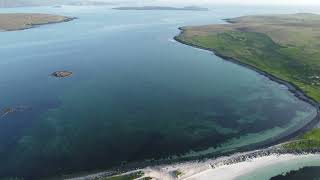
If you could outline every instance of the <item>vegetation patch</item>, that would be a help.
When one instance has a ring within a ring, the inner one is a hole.
[[[319,103],[320,101],[320,15],[300,13],[301,14],[260,16],[247,16],[225,20],[231,24],[212,25],[189,27],[183,27],[181,34],[174,38],[178,41],[189,45],[214,51],[218,55],[225,58],[231,58],[235,61],[250,66],[293,84],[310,97]],[[299,140],[286,145],[285,148],[307,148],[320,147],[320,129],[310,131]]]
[[[176,170],[172,172],[174,177],[178,177],[177,178],[181,176],[183,173],[181,171],[177,170]]]
[[[241,63],[249,65],[293,84],[301,89],[305,94],[319,102],[320,102],[320,45],[319,41],[320,29],[320,15],[308,14],[295,14],[291,15],[259,16],[250,16],[237,18],[227,20],[233,24],[200,26],[196,27],[184,27],[182,33],[175,38],[181,42],[191,45],[215,51],[220,56],[231,58]]]
[[[144,172],[140,171],[136,171],[138,172],[135,172],[128,174],[114,176],[110,177],[106,177],[98,179],[99,180],[134,180],[138,178],[142,178],[140,177],[144,176]]]
[[[309,149],[316,148],[320,147],[320,129],[313,129],[302,136],[297,140],[284,145],[282,146],[288,149]]]

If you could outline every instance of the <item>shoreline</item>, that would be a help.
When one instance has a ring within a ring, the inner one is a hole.
[[[27,29],[36,28],[36,27],[45,25],[56,24],[61,23],[68,22],[78,19],[77,17],[65,17],[65,19],[61,21],[57,22],[49,22],[42,24],[33,24],[29,25],[31,26],[30,28],[20,29],[18,30],[23,30]]]
[[[317,108],[319,111],[320,105],[316,100],[315,100],[304,93],[299,87],[295,85],[290,82],[283,80],[267,72],[257,68],[253,66],[242,62],[234,58],[227,56],[224,55],[216,51],[215,49],[209,48],[204,47],[190,43],[178,39],[178,36],[184,33],[186,31],[182,28],[184,27],[179,27],[180,33],[172,39],[182,44],[190,46],[195,48],[209,51],[213,53],[217,56],[226,61],[228,61],[242,66],[250,69],[253,70],[261,75],[262,75],[273,81],[286,86],[290,92],[294,94],[297,98],[306,102]]]
[[[88,180],[92,178],[112,176],[113,175],[137,171],[147,169],[151,167],[157,167],[174,166],[178,164],[197,163],[204,163],[207,161],[213,161],[219,164],[228,165],[242,162],[248,159],[253,159],[259,157],[263,157],[273,155],[281,155],[285,154],[302,155],[307,153],[314,154],[320,154],[320,149],[311,149],[307,151],[295,150],[290,150],[278,148],[276,146],[302,134],[314,128],[320,121],[320,106],[314,99],[304,94],[300,88],[288,82],[278,78],[264,71],[250,65],[241,62],[233,58],[225,56],[217,52],[213,49],[203,47],[199,46],[179,40],[177,37],[184,32],[183,28],[178,28],[181,30],[180,34],[174,37],[173,39],[178,42],[195,48],[212,52],[223,60],[243,66],[256,72],[279,84],[286,86],[291,93],[300,100],[305,102],[316,108],[316,113],[315,117],[302,127],[288,134],[269,140],[241,147],[236,150],[228,151],[230,152],[220,153],[217,157],[217,154],[211,154],[188,158],[174,159],[163,159],[152,161],[145,160],[145,161],[134,162],[121,166],[111,168],[105,171],[87,172],[87,175],[79,176],[73,176],[70,174],[69,178],[73,180]],[[221,163],[221,159],[225,159],[224,163]]]
[[[180,40],[178,37],[179,36],[184,33],[184,31],[183,27],[179,27],[180,33],[176,36],[173,39],[178,42],[185,45],[190,46],[197,49],[206,50],[221,58],[223,60],[236,64],[254,71],[263,76],[268,78],[270,80],[287,87],[289,92],[290,92],[297,98],[309,104],[315,108],[316,108],[317,113],[315,117],[305,125],[297,130],[289,134],[272,141],[273,142],[264,142],[266,143],[260,142],[265,145],[260,146],[260,148],[276,145],[287,141],[297,136],[301,135],[309,130],[313,129],[320,121],[320,104],[315,100],[307,95],[298,87],[290,82],[286,81],[253,66],[242,62],[234,58],[227,56],[224,55],[218,52],[214,49],[200,46]]]
[[[10,30],[5,30],[4,32],[16,31],[20,31],[30,29],[36,28],[40,26],[43,26],[52,24],[56,24],[61,23],[68,22],[78,19],[77,17],[65,17],[67,18],[59,22],[49,22],[42,24],[30,24],[30,27],[20,28],[22,29]]]
[[[32,23],[27,25],[29,26],[25,27],[20,27],[16,29],[0,29],[0,32],[5,32],[20,31],[36,28],[40,26],[43,26],[52,24],[56,24],[61,23],[68,22],[78,19],[77,17],[69,17],[65,16],[63,20],[55,22],[38,23]]]
[[[201,174],[206,173],[206,171],[214,171],[220,168],[236,165],[240,163],[245,163],[254,161],[260,158],[264,158],[275,157],[279,160],[281,160],[280,157],[285,156],[299,157],[309,155],[313,155],[320,156],[320,148],[307,151],[293,150],[288,150],[278,146],[273,146],[268,148],[255,150],[239,153],[235,153],[228,156],[220,156],[216,158],[210,158],[203,160],[196,160],[184,162],[180,162],[170,163],[155,165],[151,165],[144,167],[133,169],[121,173],[116,173],[113,171],[102,171],[95,173],[85,175],[81,176],[67,178],[67,180],[90,180],[113,176],[116,175],[123,175],[133,173],[138,171],[142,171],[145,175],[142,177],[154,177],[160,179],[166,180],[183,179],[188,179]],[[174,172],[179,172],[182,174],[176,177]],[[249,172],[248,170],[243,172]]]
[[[252,159],[247,159],[244,161],[227,165],[220,165],[216,167],[210,167],[200,172],[186,176],[181,176],[181,179],[190,179],[195,180],[199,179],[203,180],[208,179],[216,179],[233,180],[243,176],[249,178],[254,174],[258,171],[264,171],[264,169],[269,169],[282,163],[279,167],[283,166],[288,163],[298,161],[303,162],[298,166],[303,167],[305,166],[310,163],[305,163],[312,159],[320,159],[320,153],[315,154],[302,154],[298,155],[290,154],[283,154],[279,155],[275,154],[272,154],[268,156],[257,157]],[[278,169],[277,172],[270,173],[270,177],[276,176],[281,173],[285,173],[290,167],[287,170],[283,169]]]

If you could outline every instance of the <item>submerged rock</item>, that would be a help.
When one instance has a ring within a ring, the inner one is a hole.
[[[61,78],[71,76],[73,73],[69,71],[58,71],[54,72],[51,74],[52,76]]]
[[[0,117],[3,117],[9,114],[10,113],[14,112],[14,108],[8,107],[4,108],[0,113]]]
[[[0,112],[0,118],[4,117],[11,113],[20,112],[21,112],[31,109],[30,107],[24,106],[19,106],[15,107],[7,107],[3,108]]]

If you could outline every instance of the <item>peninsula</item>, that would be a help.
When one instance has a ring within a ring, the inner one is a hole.
[[[319,38],[320,32],[320,15],[300,13],[301,14],[259,16],[247,16],[230,19],[225,19],[230,24],[210,25],[179,28],[183,31],[174,39],[180,42],[188,45],[212,51],[217,55],[225,59],[250,68],[280,83],[287,85],[292,92],[299,98],[309,102],[319,109],[320,95],[320,51],[318,47],[320,46]],[[311,131],[296,141],[286,144],[285,148],[292,149],[306,150],[320,147],[320,130],[316,129]]]
[[[32,28],[36,26],[55,23],[65,22],[73,20],[75,18],[56,15],[45,14],[29,13],[5,13],[7,14],[2,13],[1,15],[0,13],[0,31],[11,31],[27,29]]]
[[[210,10],[208,8],[204,8],[195,6],[177,7],[158,6],[144,6],[140,7],[120,7],[114,8],[112,9],[121,10],[170,10],[177,11],[175,10],[186,11],[206,11]]]
[[[191,27],[185,27],[179,28],[182,30],[181,34],[175,37],[175,40],[185,44],[204,49],[210,50],[214,52],[225,59],[247,66],[259,71],[264,72],[270,75],[283,80],[292,84],[314,100],[320,103],[320,52],[319,48],[320,44],[318,38],[320,34],[320,15],[312,14],[291,14],[289,15],[249,16],[230,19],[225,20],[231,24],[210,25]]]

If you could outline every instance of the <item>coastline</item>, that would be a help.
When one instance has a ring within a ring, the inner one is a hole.
[[[215,49],[209,48],[204,47],[190,43],[184,41],[179,39],[178,37],[184,33],[185,31],[183,27],[179,27],[180,33],[172,39],[182,44],[203,50],[206,50],[210,52],[224,60],[241,66],[252,70],[263,76],[267,77],[270,80],[287,87],[289,92],[290,92],[296,97],[300,100],[301,100],[309,104],[315,108],[316,108],[317,112],[316,116],[304,126],[297,130],[283,137],[273,140],[270,142],[261,143],[264,144],[259,148],[276,145],[285,142],[306,132],[314,128],[320,121],[320,104],[315,100],[307,95],[298,87],[290,82],[288,82],[273,75],[267,72],[257,68],[253,66],[242,62],[234,58],[227,56],[224,55],[216,51]]]
[[[297,158],[307,156],[320,156],[320,149],[313,149],[308,151],[290,150],[284,149],[279,146],[272,146],[272,147],[245,152],[232,154],[229,156],[220,156],[216,158],[210,158],[202,160],[196,160],[184,162],[177,162],[154,165],[144,166],[146,167],[137,168],[126,171],[119,172],[111,171],[102,171],[95,173],[90,174],[71,178],[67,178],[67,180],[91,180],[118,175],[124,175],[140,171],[144,173],[144,177],[151,177],[159,179],[167,180],[182,179],[193,179],[198,176],[213,171],[215,175],[214,177],[220,177],[226,174],[224,169],[223,172],[214,172],[214,171],[234,166],[241,167],[243,166],[238,166],[244,163],[251,163],[253,168],[261,168],[262,165],[267,165],[264,163],[254,164],[256,160],[263,159],[274,158],[274,160],[285,161],[286,159],[281,157],[289,156],[293,158]],[[241,169],[241,175],[253,171],[247,171],[247,169]],[[179,172],[182,174],[177,177],[175,172]],[[232,171],[231,173],[226,173],[230,176],[235,175]],[[209,176],[209,178],[214,179],[212,175]]]
[[[23,29],[19,29],[19,30],[23,30],[28,29],[35,28],[39,26],[45,25],[56,24],[61,23],[68,22],[78,19],[77,17],[65,17],[65,19],[61,21],[57,22],[49,22],[42,24],[35,24],[37,23],[33,24],[30,24],[31,27]]]
[[[214,179],[235,180],[233,179],[255,179],[256,176],[262,179],[270,178],[279,174],[288,172],[288,170],[291,170],[292,166],[297,166],[294,168],[306,166],[314,163],[309,161],[315,161],[311,159],[319,160],[320,154],[306,154],[298,155],[286,154],[280,155],[272,154],[272,155],[254,158],[255,159],[248,159],[245,161],[228,165],[222,165],[218,167],[208,168],[208,169],[185,178],[184,179],[183,175],[181,179],[199,180]],[[259,177],[264,173],[261,173],[269,170],[273,168],[273,172],[271,171],[268,173],[269,177]],[[302,163],[298,165],[292,165],[297,161]],[[315,163],[317,165],[320,163]],[[286,166],[286,168],[283,167]]]
[[[273,139],[250,145],[244,146],[234,151],[222,153],[218,156],[215,154],[189,158],[183,158],[178,160],[174,159],[163,159],[155,161],[143,161],[131,163],[125,165],[112,168],[105,171],[101,171],[83,173],[88,175],[68,177],[73,180],[87,180],[104,177],[125,173],[125,174],[139,170],[147,172],[159,174],[158,170],[162,168],[174,167],[175,169],[181,165],[186,164],[193,164],[193,169],[195,164],[199,164],[212,167],[213,168],[234,164],[261,157],[285,155],[289,154],[292,155],[297,156],[309,154],[313,154],[320,155],[320,149],[311,149],[307,151],[283,149],[279,145],[279,144],[288,142],[289,140],[302,134],[314,128],[320,121],[320,113],[319,104],[313,99],[304,94],[301,89],[292,84],[291,83],[278,78],[266,72],[227,56],[220,54],[213,49],[202,47],[184,42],[180,40],[175,35],[174,40],[180,43],[196,48],[213,52],[216,56],[220,57],[224,60],[237,64],[255,71],[256,72],[279,84],[285,85],[291,93],[299,99],[315,107],[317,111],[315,117],[302,127],[288,134]],[[166,171],[167,174],[162,174],[164,178],[174,179],[171,172]],[[179,28],[182,32],[179,34],[183,33],[183,28]],[[182,175],[182,179],[187,178]],[[209,161],[211,165],[207,165]]]
[[[52,24],[56,24],[61,23],[68,22],[78,19],[77,17],[63,17],[66,18],[60,21],[53,22],[39,23],[34,23],[28,24],[28,26],[16,28],[17,29],[0,29],[0,32],[6,32],[19,31],[26,30],[39,27],[40,26],[48,25]]]
[[[255,71],[256,72],[268,78],[273,81],[286,86],[291,93],[292,93],[298,98],[312,105],[318,109],[320,108],[320,104],[315,100],[311,97],[307,95],[297,86],[291,83],[281,79],[267,72],[257,68],[253,66],[242,62],[234,58],[227,56],[224,55],[216,51],[215,49],[209,48],[204,47],[190,43],[180,40],[178,37],[186,31],[182,28],[184,27],[179,27],[180,33],[172,39],[182,44],[190,46],[196,48],[209,51],[214,53],[214,55],[218,56],[224,60],[237,64]]]

